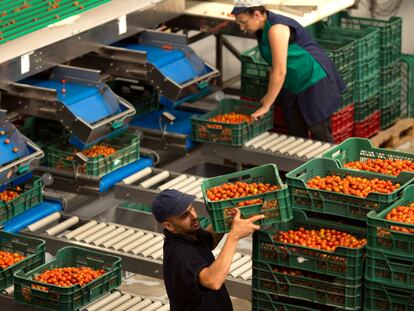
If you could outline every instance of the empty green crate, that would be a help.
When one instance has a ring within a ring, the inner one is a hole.
[[[355,64],[356,66],[355,70],[355,74],[354,76],[356,81],[365,80],[370,80],[376,78],[378,78],[379,72],[380,74],[379,67],[379,57],[375,57],[370,59],[364,60],[360,60],[358,59]]]
[[[321,29],[316,36],[325,39],[331,40],[342,39],[350,39],[355,41],[355,51],[356,55],[357,63],[361,61],[375,59],[379,59],[379,30],[377,29],[365,28],[367,29],[355,29],[336,27],[329,27]]]
[[[253,78],[242,75],[241,78],[241,86],[240,95],[243,97],[255,99],[261,99],[267,94],[268,86],[268,80],[266,79]]]
[[[0,224],[2,224],[16,216],[37,205],[43,201],[43,195],[42,193],[43,185],[42,181],[40,177],[32,177],[30,180],[23,183],[18,186],[22,189],[22,193],[17,197],[8,202],[0,201]]]
[[[263,228],[253,234],[253,262],[258,263],[272,264],[293,269],[298,269],[333,277],[338,277],[350,280],[362,280],[364,268],[363,261],[364,247],[358,248],[353,248],[337,247],[334,252],[330,252],[311,248],[295,244],[288,244],[275,241],[272,237],[279,231],[297,230],[302,227],[309,230],[318,230],[322,228],[329,229],[333,229],[349,233],[354,235],[358,238],[365,238],[366,233],[366,229],[317,218],[310,218],[303,210],[293,209],[293,218],[291,221]]]
[[[362,102],[369,99],[370,98],[377,96],[380,90],[379,85],[379,81],[378,77],[374,77],[369,80],[356,80],[354,86],[354,101],[357,102]]]
[[[400,61],[401,55],[401,44],[399,45],[391,46],[381,47],[380,52],[380,68],[383,69],[396,63]]]
[[[402,117],[414,117],[414,55],[408,54],[402,54],[400,63],[401,67],[401,86],[402,84],[401,90],[402,100],[401,104],[402,110]]]
[[[3,290],[13,285],[13,273],[19,270],[27,272],[45,263],[45,242],[41,240],[10,233],[4,231],[0,231],[0,251],[15,253],[25,256],[26,258],[6,268],[0,268],[0,290]]]
[[[346,163],[357,161],[364,162],[368,160],[373,160],[377,159],[388,160],[386,159],[395,160],[405,160],[414,161],[414,154],[410,153],[407,153],[389,149],[378,148],[374,147],[369,139],[361,138],[349,138],[340,144],[332,147],[322,155],[322,157],[336,160],[342,168]]]
[[[381,87],[381,89],[379,95],[380,106],[381,110],[386,109],[384,108],[389,108],[391,105],[395,107],[395,104],[398,103],[396,106],[400,106],[401,90],[401,81],[400,77],[399,77],[394,80],[394,81],[387,85]]]
[[[191,122],[191,137],[194,141],[205,142],[211,142],[234,146],[241,146],[249,140],[273,127],[273,109],[271,109],[260,119],[249,123],[245,122],[237,124],[233,124],[211,121],[208,120],[215,116],[233,112],[243,114],[250,115],[262,106],[261,103],[252,102],[233,99],[223,99],[217,108],[201,116],[192,115]]]
[[[396,122],[400,115],[400,98],[398,98],[393,102],[391,103],[389,107],[382,109],[381,110],[381,129],[385,129],[391,126]]]
[[[381,211],[400,198],[403,190],[406,186],[413,182],[414,176],[412,173],[402,172],[397,177],[385,175],[380,175],[370,172],[353,170],[340,167],[337,161],[326,158],[317,158],[309,161],[297,168],[286,174],[287,181],[291,198],[291,205],[304,210],[362,220],[367,219],[367,213],[372,210]],[[383,194],[375,192],[370,192],[366,198],[330,191],[309,188],[306,183],[314,177],[319,176],[324,177],[328,175],[334,175],[344,177],[348,175],[356,177],[367,178],[378,178],[400,184],[401,187],[389,194]]]
[[[395,287],[384,283],[375,282],[369,279],[365,279],[364,290],[364,311],[412,311],[414,307],[414,291],[411,289],[407,289],[399,287]]]
[[[202,182],[201,187],[206,207],[211,219],[211,221],[216,232],[228,232],[231,228],[234,209],[238,204],[249,200],[262,199],[262,203],[239,207],[241,215],[245,218],[258,214],[262,214],[266,217],[259,221],[260,225],[267,225],[286,221],[292,218],[292,213],[287,186],[282,184],[277,168],[275,164],[267,164],[261,166],[226,175],[219,176],[207,179]],[[281,186],[280,190],[238,198],[234,198],[218,201],[210,201],[207,196],[207,191],[212,188],[227,183],[233,183],[237,181],[252,183],[268,183],[274,185]]]
[[[369,116],[380,109],[379,97],[378,96],[374,96],[361,102],[355,102],[354,107],[354,118],[355,122],[358,122],[363,121]]]
[[[253,273],[252,288],[259,291],[286,297],[299,299],[329,306],[338,307],[347,310],[356,310],[361,308],[362,300],[362,293],[363,283],[362,279],[358,280],[350,280],[326,277],[314,278],[305,275],[292,275],[288,273],[275,272],[272,265],[261,263],[253,263]]]
[[[331,59],[335,64],[338,71],[343,72],[346,70],[354,70],[354,66],[356,58],[355,57],[355,45],[354,41],[349,39],[337,40],[331,40],[321,39],[317,38],[316,40],[326,52]]]
[[[256,45],[256,47],[250,49],[242,53],[241,58],[241,62],[242,66],[241,73],[244,76],[252,78],[258,78],[267,79],[269,78],[270,66],[262,57],[260,53],[259,49]]]
[[[367,252],[365,273],[365,277],[376,282],[380,282],[385,284],[412,289],[414,292],[414,258],[411,256],[398,256],[394,254],[381,251],[376,251],[375,248],[367,247]]]
[[[348,106],[354,102],[353,97],[353,88],[352,91],[348,88],[348,90],[344,93],[341,96],[341,105],[340,109],[342,109]]]
[[[348,66],[348,68],[343,70],[340,72],[340,76],[341,76],[348,89],[350,89],[353,93],[354,79],[354,68],[349,68]]]
[[[388,86],[400,79],[401,75],[401,70],[399,61],[394,63],[387,67],[381,69],[379,77],[380,79],[380,86],[383,87]]]
[[[66,141],[63,143],[59,142],[48,147],[48,166],[56,169],[73,170],[76,172],[99,177],[107,174],[139,159],[140,151],[140,144],[139,135],[133,132],[127,131],[116,137],[110,138],[99,142],[99,145],[105,145],[117,149],[116,152],[106,157],[102,155],[96,156],[98,157],[89,158],[81,154],[82,159],[76,155],[82,152],[75,147],[71,145]]]
[[[118,257],[97,252],[77,247],[66,247],[59,250],[53,260],[29,272],[18,271],[15,275],[14,298],[17,302],[49,310],[69,311],[78,310],[83,306],[93,301],[121,285],[121,259]],[[33,278],[47,270],[65,267],[81,267],[86,266],[97,270],[104,269],[105,273],[84,286],[76,285],[68,287],[62,287],[33,280]],[[42,289],[36,288],[41,287]]]
[[[368,214],[368,236],[368,245],[378,251],[391,253],[398,256],[406,256],[412,258],[414,251],[414,235],[391,229],[392,226],[403,228],[410,230],[414,230],[414,224],[403,223],[387,220],[385,218],[390,211],[399,206],[407,206],[414,202],[414,185],[410,185],[405,190],[401,198],[392,204],[386,209],[378,213],[378,212],[373,211]]]

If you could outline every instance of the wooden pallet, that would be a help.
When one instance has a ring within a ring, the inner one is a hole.
[[[397,147],[402,144],[408,142],[406,141],[414,140],[414,118],[410,118],[406,119],[402,119],[398,121],[391,127],[378,133],[378,134],[371,138],[371,142],[375,147],[388,148],[392,147],[393,148]]]

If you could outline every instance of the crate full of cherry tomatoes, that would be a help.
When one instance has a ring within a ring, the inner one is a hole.
[[[381,211],[400,198],[405,187],[414,182],[414,174],[407,172],[402,172],[397,176],[385,175],[381,175],[370,172],[350,169],[340,167],[337,161],[326,158],[317,158],[309,161],[285,175],[289,188],[292,207],[314,212],[339,216],[360,220],[366,220],[368,212],[373,210],[377,211]]]
[[[43,197],[42,192],[43,185],[42,181],[40,177],[32,177],[32,178],[22,183],[15,185],[13,182],[4,187],[4,189],[0,191],[0,224],[2,224],[14,217],[35,206],[43,201]]]
[[[17,302],[49,310],[57,310],[62,311],[77,310],[93,301],[117,287],[121,284],[121,260],[119,257],[96,252],[83,248],[70,246],[60,249],[51,261],[26,273],[22,271],[15,272],[14,298]]]
[[[359,227],[320,218],[315,218],[308,216],[304,210],[293,209],[293,219],[288,222],[273,225],[255,232],[253,236],[253,266],[260,264],[276,265],[281,268],[298,269],[320,275],[325,277],[340,278],[348,280],[362,281],[364,269],[364,254],[366,242],[366,229]],[[352,283],[342,282],[346,286],[358,286],[358,282]]]
[[[206,142],[217,143],[234,146],[241,146],[249,140],[273,127],[273,108],[259,119],[254,122],[250,115],[263,105],[259,103],[234,99],[223,99],[217,108],[201,116],[193,116],[191,119],[192,126],[191,135],[192,139],[199,142]]]
[[[373,248],[377,251],[391,253],[395,255],[408,257],[414,260],[413,253],[414,255],[414,185],[411,185],[406,188],[400,200],[396,201],[386,209],[378,213],[374,211],[368,214],[368,240],[369,246]],[[412,276],[412,280],[414,285],[414,277]]]
[[[346,310],[361,310],[362,300],[363,283],[362,279],[356,280],[330,276],[304,270],[279,266],[274,264],[260,263],[253,263],[253,274],[252,287],[253,289],[269,295],[275,295],[278,297],[299,299],[305,303],[311,303],[334,307]]]
[[[350,138],[338,145],[334,146],[323,154],[322,157],[326,158],[335,159],[339,163],[341,167],[372,172],[378,174],[383,174],[397,176],[400,172],[405,171],[414,173],[414,154],[402,152],[399,151],[373,147],[369,139],[359,138]]]
[[[50,145],[47,150],[48,162],[48,166],[56,169],[69,170],[88,175],[100,177],[129,164],[139,159],[140,153],[140,145],[139,134],[128,131],[112,138],[106,139],[91,147],[85,150],[80,150],[69,144],[67,140]]]
[[[260,225],[267,225],[286,221],[292,218],[292,213],[287,186],[283,184],[279,176],[276,164],[267,164],[261,166],[225,175],[215,177],[204,180],[201,186],[206,207],[216,232],[228,232],[231,228],[232,220],[235,214],[235,208],[239,208],[242,217],[247,218],[254,215],[262,214],[266,217],[260,221]]]
[[[13,273],[19,270],[27,272],[45,263],[45,242],[41,240],[22,236],[2,231],[0,231],[0,290],[3,290],[13,285]]]

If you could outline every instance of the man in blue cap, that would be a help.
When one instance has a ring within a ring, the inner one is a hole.
[[[237,208],[232,224],[232,228],[229,233],[219,256],[215,259],[212,251],[220,241],[224,234],[215,234],[211,225],[204,230],[200,229],[197,213],[192,205],[195,197],[172,189],[168,189],[159,193],[154,200],[152,206],[152,212],[157,221],[162,224],[165,230],[163,273],[165,285],[170,302],[170,311],[211,311],[215,310],[226,311],[233,310],[231,300],[224,284],[239,240],[250,235],[261,227],[253,223],[264,218],[263,214],[246,219],[241,219],[239,210]]]

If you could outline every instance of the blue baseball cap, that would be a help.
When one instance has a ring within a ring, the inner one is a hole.
[[[246,11],[251,7],[261,6],[264,5],[264,1],[262,0],[235,0],[234,2],[234,6],[232,11],[231,14],[236,16],[237,15]]]
[[[155,198],[152,203],[152,212],[157,221],[161,223],[165,221],[168,216],[178,216],[182,214],[186,211],[190,204],[192,204],[195,199],[195,196],[186,194],[181,192],[174,189],[167,189],[160,192]]]

